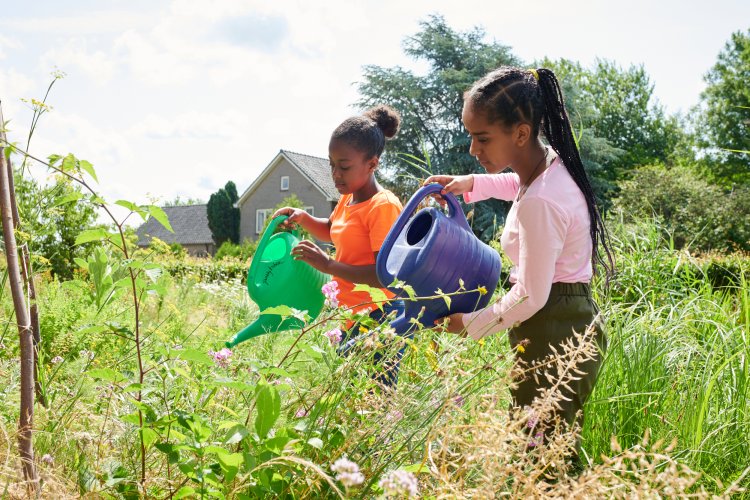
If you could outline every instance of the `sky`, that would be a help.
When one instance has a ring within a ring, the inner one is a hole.
[[[138,203],[165,203],[178,197],[204,199],[232,179],[241,194],[282,148],[326,158],[329,134],[342,120],[356,113],[357,87],[364,65],[399,66],[423,73],[425,66],[403,54],[403,39],[419,31],[419,22],[440,13],[454,30],[484,27],[489,39],[510,46],[515,54],[529,63],[544,57],[574,59],[589,67],[598,58],[609,59],[624,67],[643,64],[655,85],[654,96],[670,113],[685,112],[698,102],[706,74],[733,31],[750,29],[750,3],[746,0],[613,2],[586,0],[464,1],[252,0],[27,0],[23,2],[0,1],[0,97],[12,140],[25,144],[32,112],[22,99],[42,98],[56,69],[67,75],[55,83],[47,102],[53,108],[40,119],[29,150],[38,157],[71,152],[95,165],[99,179],[98,191],[109,201],[124,199]],[[37,168],[32,173],[42,181],[48,174]]]

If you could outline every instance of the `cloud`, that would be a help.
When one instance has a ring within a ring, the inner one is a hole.
[[[101,85],[108,83],[114,78],[117,68],[117,61],[102,50],[89,51],[89,44],[87,40],[81,37],[75,37],[67,40],[62,46],[56,47],[44,53],[40,59],[40,68],[60,67],[70,71],[70,67],[77,67],[92,80]]]
[[[9,49],[17,49],[22,47],[22,44],[18,40],[1,35],[0,36],[0,60],[6,59],[7,55],[6,50]]]
[[[222,112],[210,113],[191,111],[170,117],[153,114],[149,114],[145,119],[133,126],[130,130],[130,136],[141,136],[151,139],[194,139],[235,140],[243,137],[243,131],[250,127],[249,119],[244,115],[234,110],[227,110]]]

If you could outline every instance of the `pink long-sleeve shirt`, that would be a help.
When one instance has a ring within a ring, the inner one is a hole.
[[[513,284],[509,292],[487,308],[462,316],[469,335],[476,339],[498,332],[528,319],[543,307],[548,300],[552,283],[558,282],[569,283],[590,282],[592,275],[591,255],[590,218],[584,196],[558,157],[542,174],[533,181],[519,201],[515,201],[520,187],[520,178],[514,173],[474,175],[473,191],[463,194],[465,202],[475,202],[490,198],[514,201],[508,214],[501,238],[502,248],[514,265],[510,272],[510,280]]]

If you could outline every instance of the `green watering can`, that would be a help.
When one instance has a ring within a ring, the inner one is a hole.
[[[249,296],[258,306],[261,311],[273,307],[282,305],[306,312],[314,320],[323,308],[325,298],[320,287],[330,280],[330,276],[319,271],[302,261],[293,258],[290,251],[300,242],[300,230],[295,228],[291,233],[287,232],[273,234],[276,227],[288,217],[280,216],[272,220],[265,231],[259,243],[248,272],[247,285]],[[295,317],[283,317],[276,314],[261,314],[257,320],[240,331],[225,345],[230,348],[244,341],[267,333],[302,328],[305,322]]]

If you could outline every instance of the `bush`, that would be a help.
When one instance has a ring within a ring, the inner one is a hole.
[[[636,170],[631,179],[620,184],[621,192],[614,205],[621,209],[629,220],[655,216],[664,223],[663,227],[672,237],[675,248],[680,249],[684,247],[702,251],[750,251],[750,219],[739,214],[747,214],[750,210],[750,189],[742,187],[727,192],[717,185],[711,184],[692,169],[685,167],[646,166]]]
[[[221,261],[230,258],[236,259],[245,262],[252,257],[257,247],[257,243],[246,240],[242,245],[235,244],[229,241],[225,241],[219,248],[214,256],[214,261]]]

